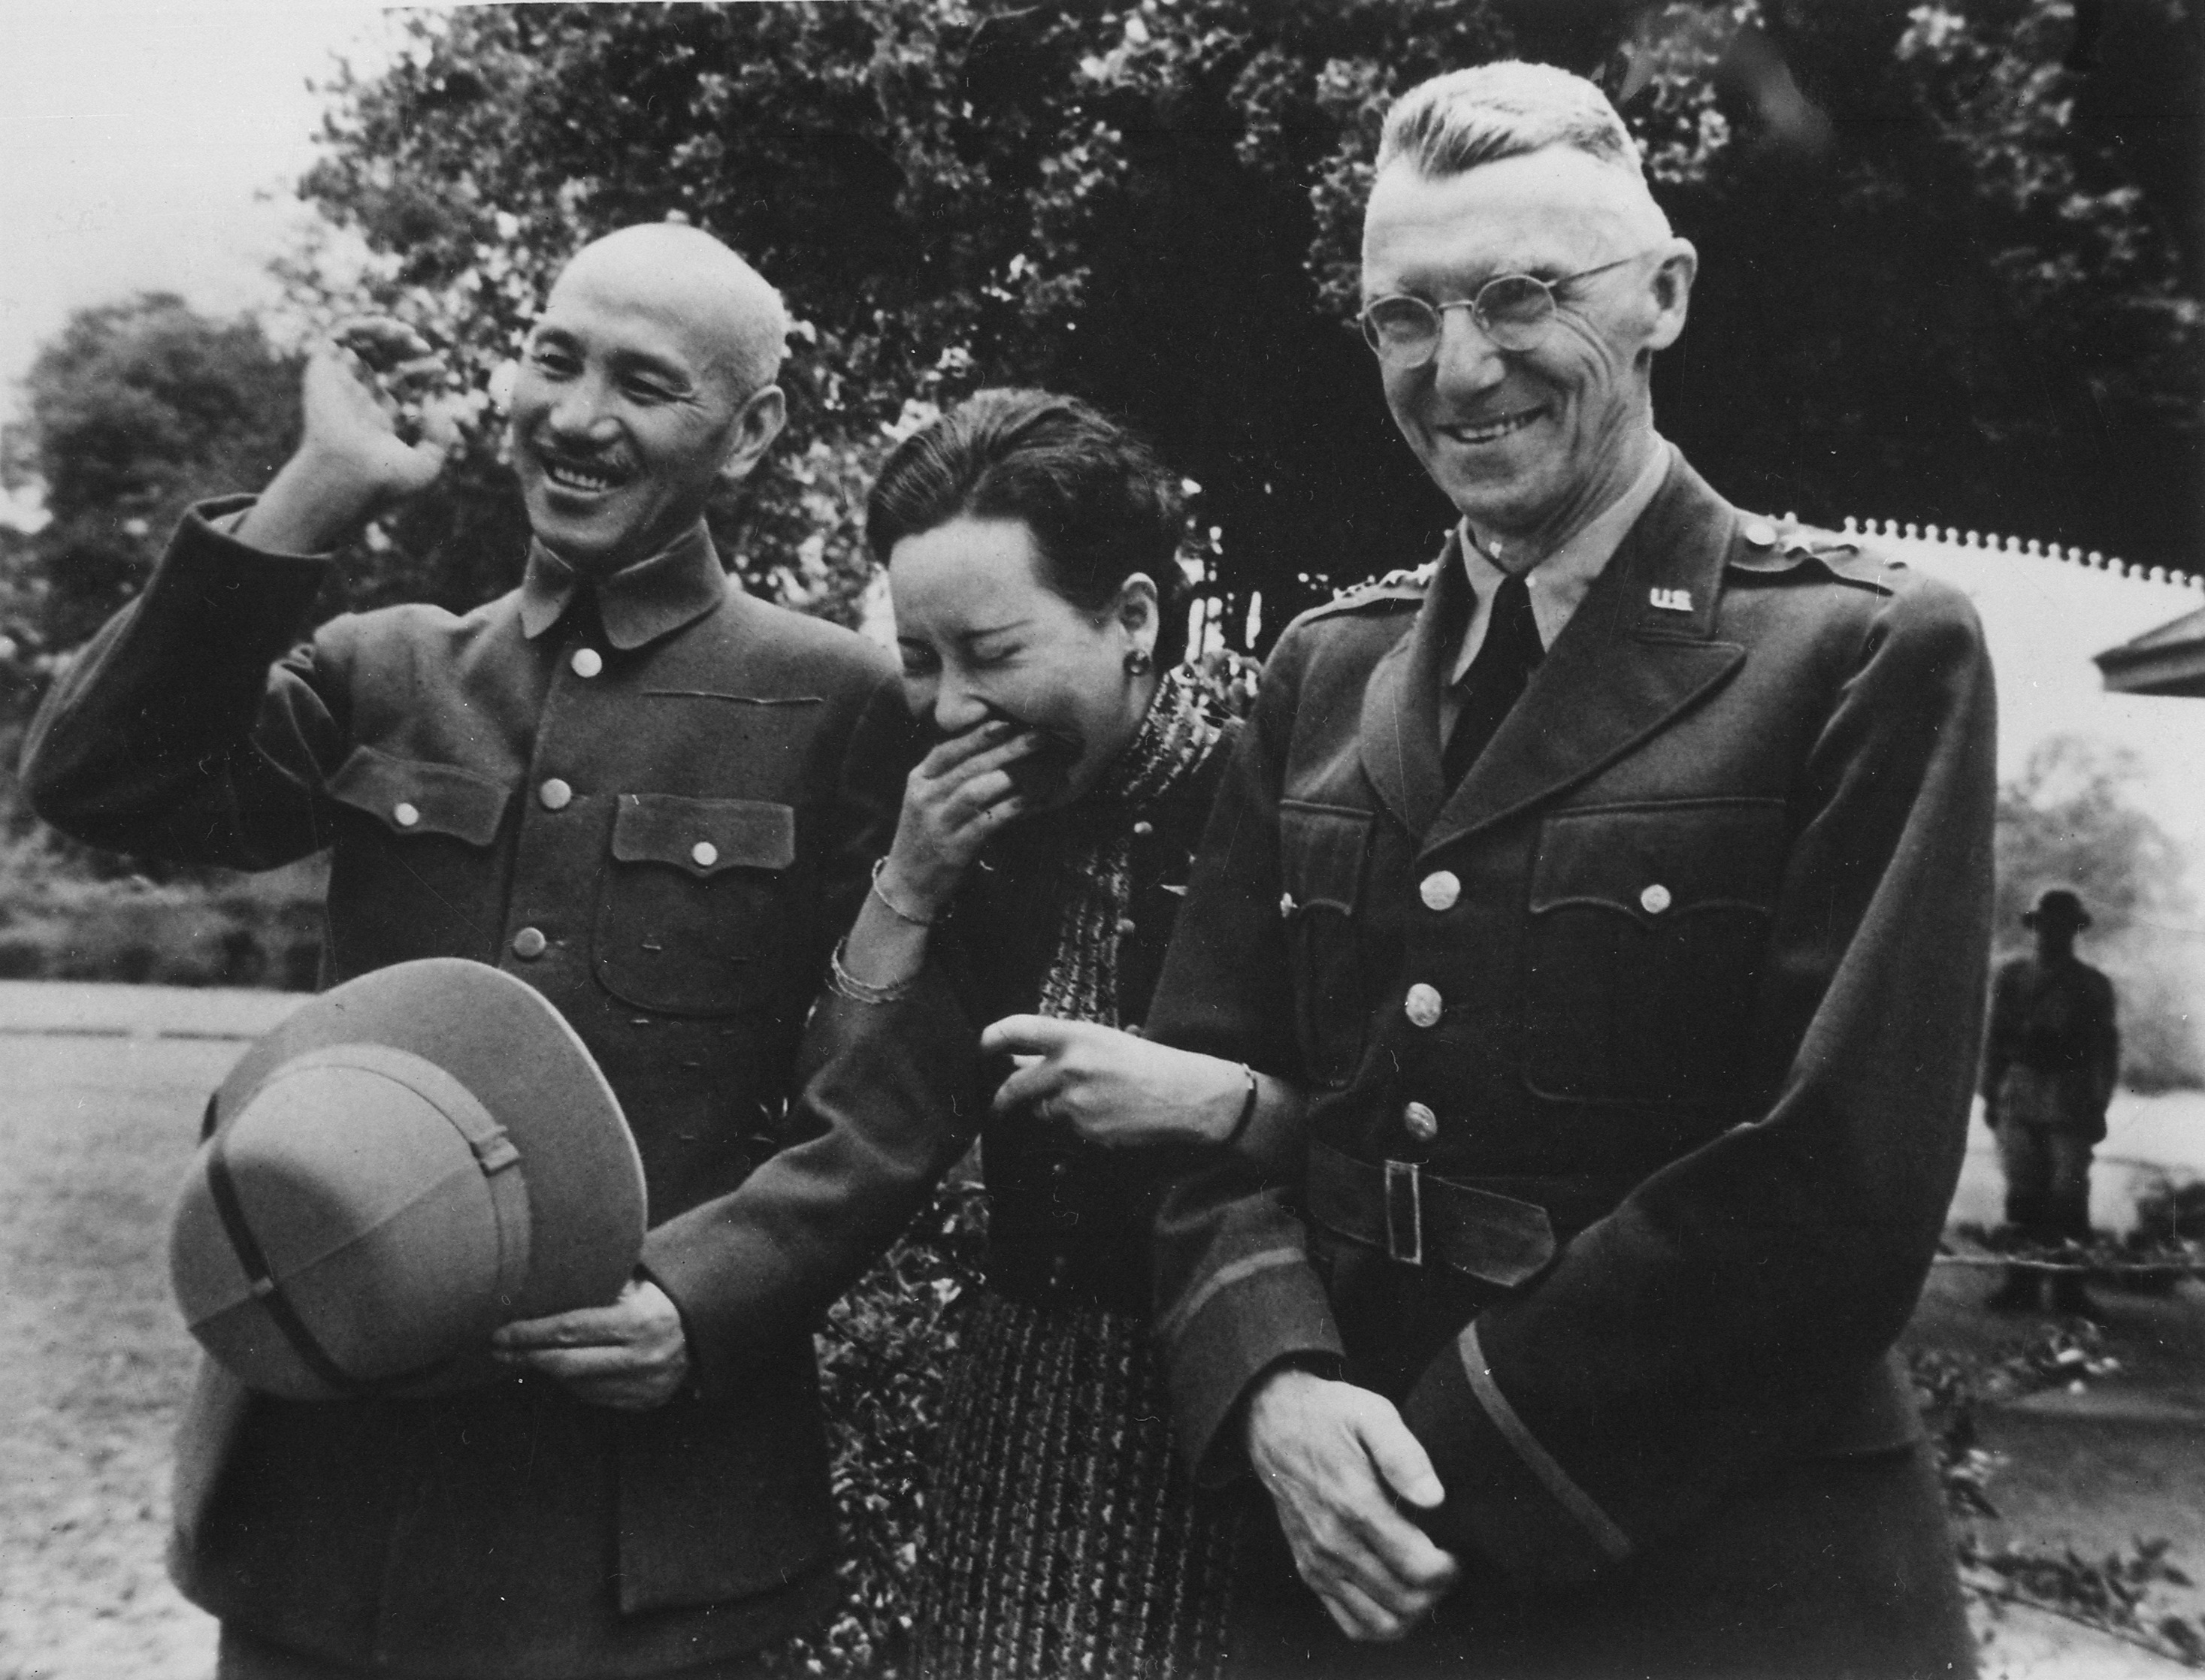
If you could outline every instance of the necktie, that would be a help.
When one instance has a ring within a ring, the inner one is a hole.
[[[1452,791],[1477,758],[1528,684],[1544,652],[1532,611],[1526,581],[1520,576],[1508,575],[1495,591],[1485,637],[1471,666],[1457,686],[1462,703],[1442,755],[1442,769],[1447,787]]]

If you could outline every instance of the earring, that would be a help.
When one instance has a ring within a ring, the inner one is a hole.
[[[1137,647],[1129,650],[1124,656],[1124,667],[1128,675],[1139,676],[1148,674],[1154,668],[1153,659],[1147,650]]]

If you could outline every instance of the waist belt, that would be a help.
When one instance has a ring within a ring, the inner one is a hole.
[[[1558,1245],[1548,1210],[1542,1205],[1425,1172],[1415,1163],[1390,1161],[1373,1165],[1311,1140],[1309,1155],[1307,1210],[1311,1219],[1338,1236],[1377,1248],[1396,1261],[1418,1266],[1435,1262],[1495,1285],[1512,1286],[1530,1279],[1551,1262]]]

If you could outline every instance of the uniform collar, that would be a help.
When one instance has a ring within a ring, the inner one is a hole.
[[[1646,466],[1619,498],[1525,571],[1534,615],[1542,643],[1550,647],[1630,531],[1661,488],[1671,465],[1672,447],[1660,437]],[[1455,532],[1463,565],[1478,602],[1489,602],[1501,582],[1514,568],[1500,566],[1465,517]],[[1476,650],[1465,635],[1456,650],[1447,680],[1460,681]]]
[[[682,627],[717,607],[725,598],[728,582],[705,524],[702,520],[654,555],[619,570],[597,584],[594,592],[608,641],[618,650],[633,650]],[[520,616],[524,636],[532,640],[551,629],[571,603],[583,579],[538,540],[532,540],[520,590]]]
[[[1380,798],[1420,842],[1420,856],[1535,804],[1578,782],[1658,731],[1732,674],[1746,656],[1743,645],[1715,638],[1715,610],[1725,560],[1737,545],[1738,517],[1673,450],[1665,452],[1667,475],[1483,752],[1451,794],[1441,775],[1439,674],[1446,663],[1470,585],[1465,567],[1442,563],[1412,627],[1378,660],[1364,688],[1358,734],[1359,759]]]

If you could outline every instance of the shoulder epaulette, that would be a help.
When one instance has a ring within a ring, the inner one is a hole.
[[[1818,578],[1890,595],[1896,588],[1905,562],[1865,548],[1854,537],[1785,521],[1750,517],[1741,524],[1727,564],[1732,569],[1750,575]]]
[[[1436,573],[1438,561],[1433,561],[1416,568],[1396,568],[1378,578],[1339,591],[1330,603],[1321,604],[1305,612],[1304,618],[1316,618],[1349,611],[1394,607],[1415,608],[1420,606]]]

